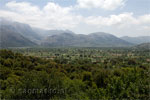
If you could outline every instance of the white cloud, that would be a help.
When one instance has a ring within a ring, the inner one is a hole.
[[[150,14],[146,14],[146,15],[141,16],[138,18],[140,22],[146,24],[150,24]]]
[[[35,6],[27,2],[18,2],[12,1],[14,2],[9,2],[6,4],[6,8],[7,6],[9,10],[0,10],[0,17],[4,17],[10,19],[14,19],[12,20],[17,21],[29,24],[32,26],[37,27],[49,29],[59,28],[58,29],[66,28],[70,28],[75,27],[78,23],[81,17],[82,16],[77,15],[76,17],[72,12],[71,14],[72,7],[62,7],[57,4],[50,2],[41,9],[37,6]]]
[[[78,21],[74,21],[74,20],[78,20],[78,17],[71,13],[72,7],[62,7],[57,4],[51,2],[49,3],[43,8],[43,12],[45,17],[43,17],[47,20],[46,23],[48,24],[50,23],[54,25],[55,26],[57,27],[55,28],[62,27],[66,28],[73,27],[77,24],[78,24]]]
[[[78,6],[80,8],[100,8],[108,10],[113,10],[119,7],[121,7],[125,5],[125,0],[77,0]]]
[[[137,19],[133,17],[133,13],[121,13],[123,14],[115,15],[111,15],[108,17],[96,16],[98,17],[92,16],[91,16],[85,19],[85,22],[90,25],[95,25],[99,27],[104,26],[116,26],[120,27],[129,26],[135,24],[139,24],[138,20]]]
[[[9,1],[6,5],[6,7],[10,8],[11,11],[13,11],[23,14],[36,15],[42,14],[41,13],[40,9],[36,6],[32,5],[28,2],[22,2],[18,3],[14,1],[10,2]]]
[[[136,17],[134,17],[133,13],[121,13],[123,14],[113,15],[108,16],[110,17],[96,16],[90,16],[86,18],[85,18],[84,22],[89,26],[95,29],[101,30],[105,29],[104,30],[111,33],[115,32],[117,36],[118,35],[120,34],[120,36],[123,35],[133,36],[142,35],[150,35],[150,19],[149,14],[143,15]]]

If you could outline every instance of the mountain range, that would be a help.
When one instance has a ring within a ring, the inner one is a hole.
[[[35,46],[54,47],[126,47],[141,43],[149,42],[150,39],[147,37],[137,37],[139,38],[123,37],[119,38],[113,35],[108,33],[100,32],[91,33],[87,35],[81,34],[76,34],[73,32],[69,30],[47,30],[36,28],[30,27],[29,25],[22,23],[15,22],[2,19],[0,21],[0,47],[28,47]]]
[[[146,43],[150,42],[150,36],[146,36],[132,37],[125,36],[123,37],[119,37],[122,39],[131,43],[135,44],[139,44]]]
[[[69,33],[64,33],[57,35],[48,36],[45,40],[45,41],[42,42],[42,45],[46,46],[50,46],[54,47],[55,46],[68,46],[83,47],[113,47],[128,46],[132,45],[132,44],[121,39],[116,37],[113,35],[106,33],[100,32],[96,32],[98,33],[92,33],[88,35],[79,34]]]

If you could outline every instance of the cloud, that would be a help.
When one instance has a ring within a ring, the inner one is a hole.
[[[9,10],[0,10],[0,17],[4,17],[8,19],[13,19],[11,20],[18,21],[24,23],[30,24],[31,26],[43,28],[48,29],[52,29],[56,28],[60,29],[65,28],[71,28],[76,26],[81,18],[81,16],[77,15],[73,15],[75,14],[71,13],[72,7],[62,7],[57,4],[53,3],[54,2],[49,2],[42,8],[41,9],[37,6],[33,5],[28,2],[18,2],[12,1],[7,3],[6,6]]]
[[[133,13],[121,13],[123,14],[115,15],[111,15],[108,17],[96,16],[98,17],[94,16],[91,16],[86,18],[85,21],[86,23],[90,25],[94,25],[99,27],[104,26],[114,26],[123,27],[128,26],[129,27],[131,25],[135,24],[139,24],[138,20],[137,19],[133,17]]]
[[[116,32],[113,34],[119,35],[119,34],[123,36],[125,35],[125,34],[129,36],[146,35],[150,35],[150,14],[140,15],[142,16],[135,17],[133,13],[120,13],[122,14],[115,15],[111,15],[107,17],[99,16],[90,16],[84,19],[84,21],[88,26],[98,30],[103,30],[111,33]]]
[[[10,2],[9,1],[6,5],[6,7],[7,7],[12,11],[14,11],[21,14],[25,14],[26,15],[27,14],[32,15],[36,15],[41,13],[40,8],[39,10],[38,6],[31,5],[29,2],[20,2],[18,3],[14,1]]]
[[[46,20],[48,20],[47,23],[48,24],[50,23],[54,25],[55,26],[57,27],[55,28],[62,27],[67,28],[76,26],[78,24],[79,16],[75,15],[72,13],[71,14],[72,7],[62,7],[57,4],[50,2],[43,8],[43,12]],[[76,20],[78,21],[73,21]]]
[[[76,5],[80,8],[101,8],[107,10],[113,10],[119,7],[123,7],[125,4],[125,0],[77,0],[78,5]]]
[[[146,24],[150,24],[150,14],[146,14],[142,16],[141,16],[138,18],[140,22]]]

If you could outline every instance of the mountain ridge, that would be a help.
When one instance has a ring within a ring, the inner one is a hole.
[[[0,46],[1,48],[10,47],[24,47],[37,45],[35,43],[30,40],[14,30],[14,27],[5,25],[0,25]]]
[[[141,36],[135,37],[123,36],[124,37],[119,37],[122,39],[129,42],[134,44],[138,44],[150,42],[150,36]]]
[[[1,37],[0,39],[1,45],[8,47],[14,46],[12,47],[25,46],[34,46],[39,45],[37,46],[52,47],[72,46],[75,47],[127,47],[136,44],[125,40],[121,38],[116,37],[116,36],[109,33],[101,32],[96,32],[85,35],[86,34],[76,34],[73,32],[69,30],[46,30],[42,29],[34,28],[27,24],[16,22],[5,20],[0,20],[0,28]],[[19,43],[17,42],[18,40],[19,42]]]
[[[106,33],[102,32],[95,32],[97,33],[92,33],[87,35],[81,34],[83,35],[79,34],[75,34],[63,33],[58,35],[54,35],[47,37],[47,38],[42,44],[42,45],[49,46],[74,46],[85,47],[83,46],[92,47],[110,47],[108,46],[112,47],[114,46],[116,47],[121,46],[125,47],[123,46],[129,46],[133,45],[129,43],[116,37],[116,36]],[[118,42],[115,42],[116,41]]]

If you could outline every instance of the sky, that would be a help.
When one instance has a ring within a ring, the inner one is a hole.
[[[103,32],[110,33],[119,37],[124,36],[133,36],[131,37],[140,36],[150,36],[150,0],[0,0],[0,18],[5,18],[5,19],[19,22],[23,23],[31,25],[30,26],[49,30],[54,29],[70,30],[78,34],[87,34],[95,32]]]

